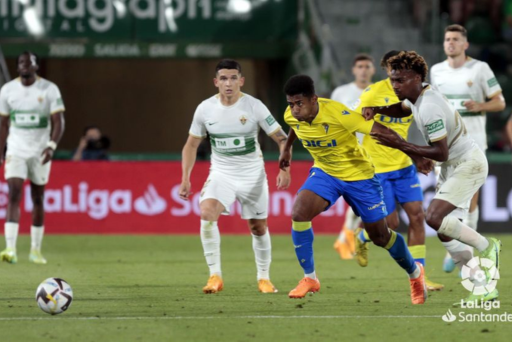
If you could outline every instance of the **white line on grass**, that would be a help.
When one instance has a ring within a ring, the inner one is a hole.
[[[216,319],[226,319],[224,318],[235,319],[343,319],[369,319],[404,318],[422,319],[425,318],[442,318],[438,315],[391,315],[369,316],[334,315],[319,316],[315,315],[293,316],[278,315],[252,316],[230,316],[228,315],[224,316],[218,315],[220,316],[158,316],[118,317],[99,317],[95,316],[91,317],[68,317],[64,316],[54,317],[50,316],[46,317],[0,317],[0,321],[28,321],[51,320],[131,320],[193,320]]]

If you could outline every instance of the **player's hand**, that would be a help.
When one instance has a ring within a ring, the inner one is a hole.
[[[417,156],[416,157],[412,157],[412,158],[416,165],[418,172],[423,173],[421,174],[427,175],[434,169],[435,163],[430,159],[425,158]]]
[[[291,182],[291,175],[289,171],[289,168],[285,169],[287,170],[280,170],[280,171],[277,177],[277,183],[276,185],[278,190],[286,190],[289,186]]]
[[[47,163],[52,159],[54,151],[52,148],[48,147],[42,152],[41,157],[41,162],[43,165]]]
[[[190,190],[191,189],[191,185],[190,181],[182,181],[182,182],[179,189],[179,195],[181,199],[185,200],[189,200],[189,196],[192,194]]]
[[[279,168],[284,171],[286,171],[286,169],[290,167],[291,161],[291,152],[288,148],[288,150],[284,149],[280,154],[279,159]]]
[[[373,119],[376,114],[373,108],[371,107],[364,107],[362,110],[362,116],[368,121],[372,119]]]
[[[376,132],[371,132],[370,135],[375,139],[376,139],[378,144],[386,146],[393,148],[398,149],[404,141],[404,139],[394,131],[388,129],[386,133]]]
[[[469,101],[466,101],[462,104],[471,112],[481,112],[482,110],[482,104],[478,102],[471,100],[467,100]]]

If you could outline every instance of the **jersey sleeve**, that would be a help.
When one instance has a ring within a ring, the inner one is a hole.
[[[486,98],[492,98],[497,94],[501,93],[502,90],[493,72],[487,63],[482,62],[482,66],[480,72],[480,80],[482,83],[482,87],[484,91]]]
[[[60,112],[64,112],[65,108],[60,91],[58,87],[55,85],[53,83],[49,90],[48,94],[48,98],[50,103],[50,113],[53,114]]]
[[[4,116],[8,116],[10,112],[9,103],[8,105],[7,96],[7,92],[6,87],[2,87],[0,90],[0,115]]]
[[[260,127],[264,130],[267,135],[271,135],[278,131],[281,127],[272,115],[268,109],[261,101],[257,101],[254,108],[256,113],[256,117],[258,118],[258,123]]]
[[[364,134],[368,134],[371,132],[374,122],[373,120],[366,121],[361,114],[347,108],[342,110],[340,117],[341,124],[351,133],[358,132]]]
[[[190,135],[195,137],[198,138],[202,138],[206,137],[207,133],[203,115],[202,112],[202,105],[200,104],[196,109],[189,132]]]
[[[434,104],[425,104],[420,108],[419,116],[425,118],[423,121],[424,128],[431,142],[439,141],[446,137],[447,137],[446,119],[441,108]]]

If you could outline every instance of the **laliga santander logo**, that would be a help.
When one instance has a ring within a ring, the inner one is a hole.
[[[496,288],[498,279],[500,278],[499,272],[495,264],[492,260],[485,258],[473,257],[467,264],[463,266],[461,272],[462,284],[464,288],[476,295],[483,295],[491,292]],[[487,271],[489,276],[485,275]],[[474,276],[471,276],[472,272]]]
[[[451,312],[450,308],[446,314],[442,316],[442,320],[446,322],[453,322],[458,318]]]

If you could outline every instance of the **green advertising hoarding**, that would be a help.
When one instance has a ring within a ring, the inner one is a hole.
[[[295,43],[297,27],[297,1],[293,0],[24,0],[0,0],[0,43],[7,56],[19,53],[21,47],[29,45],[43,55],[58,57],[214,57],[236,53],[241,57],[250,57],[253,53],[255,57],[280,56],[288,53]],[[35,8],[46,32],[40,37],[34,37],[28,32],[23,13],[28,8]]]

